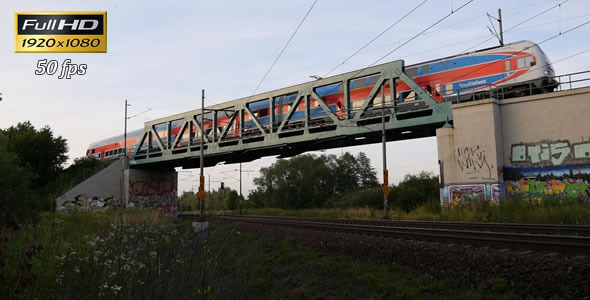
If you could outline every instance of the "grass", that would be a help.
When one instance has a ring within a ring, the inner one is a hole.
[[[270,298],[421,298],[425,296],[432,298],[508,298],[513,297],[502,289],[504,281],[498,279],[492,283],[500,288],[488,295],[480,291],[462,287],[456,280],[439,280],[415,273],[399,265],[387,265],[364,261],[358,261],[346,256],[314,252],[288,239],[276,239],[262,235],[241,232],[233,228],[213,228],[209,233],[194,233],[189,223],[160,216],[150,211],[115,211],[103,213],[44,214],[39,223],[13,232],[0,258],[5,264],[1,267],[0,292],[10,298],[138,298],[155,299],[168,298],[223,299],[246,298],[264,299]]]
[[[419,275],[404,267],[396,264],[389,265],[357,260],[347,256],[313,252],[303,247],[296,245],[294,241],[288,240],[267,240],[264,244],[264,257],[253,271],[251,282],[262,296],[266,298],[317,298],[356,299],[360,298],[389,299],[416,299],[428,296],[435,298],[470,299],[476,298],[505,299],[514,297],[504,289],[486,293],[473,289],[462,287],[458,281],[450,279],[442,280],[437,280],[429,276]]]
[[[487,222],[510,223],[560,224],[590,225],[590,204],[582,202],[566,200],[555,197],[546,197],[540,200],[530,200],[514,197],[499,204],[485,201],[445,207],[441,208],[437,202],[427,203],[409,212],[394,209],[389,211],[389,218],[397,220],[446,221],[463,222]],[[289,210],[276,208],[248,209],[245,213],[254,215],[289,216],[331,218],[383,219],[383,210],[366,207],[364,208],[352,208],[344,209],[336,208]]]

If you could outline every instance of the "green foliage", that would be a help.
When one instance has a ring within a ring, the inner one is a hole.
[[[179,200],[179,204],[180,208],[179,211],[196,211],[199,209],[199,205],[197,195],[191,191],[186,191],[180,196]]]
[[[380,187],[374,187],[372,188],[368,188],[350,191],[341,196],[337,197],[332,197],[327,204],[328,207],[341,208],[350,208],[367,207],[383,209],[383,193]]]
[[[438,201],[429,201],[408,212],[401,209],[393,209],[389,211],[389,218],[396,220],[442,221],[463,222],[525,223],[536,224],[561,224],[590,225],[590,204],[579,202],[563,202],[557,207],[550,196],[548,201],[532,201],[517,197],[513,197],[499,204],[492,202],[482,201],[467,205],[457,206],[441,207]],[[293,216],[328,218],[349,218],[372,219],[380,219],[384,216],[382,209],[366,207],[362,208],[336,208],[293,210],[286,210],[277,208],[249,209],[247,214],[258,215]]]
[[[398,185],[393,187],[392,191],[389,198],[393,207],[409,212],[417,207],[430,201],[438,202],[440,192],[439,187],[438,177],[428,172],[423,171],[418,174],[407,174],[402,181]]]
[[[209,192],[205,200],[205,209],[212,211],[235,210],[239,208],[239,202],[240,198],[238,192],[226,186],[225,190],[219,189]],[[180,211],[199,211],[199,201],[196,193],[190,192],[184,192],[179,199],[180,205]]]
[[[350,191],[377,186],[377,179],[374,169],[370,166],[370,161],[364,153],[359,153],[356,157],[346,152],[343,156],[327,155],[318,156],[309,154],[296,156],[288,160],[279,160],[268,168],[261,168],[261,176],[254,179],[257,189],[251,193],[249,206],[256,207],[305,208],[321,207],[327,205],[329,198],[342,196]]]
[[[32,187],[35,188],[43,187],[51,182],[57,177],[68,157],[66,155],[68,148],[65,140],[61,136],[55,137],[52,130],[47,126],[37,130],[29,121],[25,121],[3,131],[8,138],[8,150],[16,154],[20,159],[20,166],[33,172],[35,176],[32,181]]]
[[[28,170],[21,166],[18,156],[14,153],[8,151],[8,139],[0,130],[0,211],[22,217],[28,217],[31,211],[33,204],[30,200],[30,194],[29,187],[33,174]],[[9,219],[9,215],[4,217]]]
[[[460,286],[457,281],[438,281],[429,276],[422,276],[397,264],[380,264],[368,261],[358,261],[347,255],[334,255],[310,251],[288,239],[272,239],[267,236],[242,232],[237,228],[214,228],[206,233],[196,234],[188,223],[160,216],[152,211],[138,210],[127,210],[104,213],[43,214],[38,226],[28,226],[14,233],[5,250],[6,264],[0,267],[4,277],[0,281],[0,293],[10,299],[68,299],[91,298],[125,299],[235,299],[244,297],[256,299],[314,298],[414,298],[426,295],[432,298],[446,298],[450,295],[463,295],[467,292],[474,298],[481,298],[481,292]],[[506,287],[502,280],[493,280],[492,288],[502,290]]]
[[[40,210],[53,210],[54,206],[56,190],[54,183],[62,171],[62,167],[67,158],[66,154],[67,150],[66,140],[61,137],[54,137],[52,130],[48,127],[37,129],[28,121],[0,131],[0,203],[3,213],[14,215],[17,220],[34,220]]]

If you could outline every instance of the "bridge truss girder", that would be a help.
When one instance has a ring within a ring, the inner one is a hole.
[[[228,123],[220,128],[213,126],[204,133],[204,148],[205,166],[211,166],[223,161],[229,163],[250,161],[264,156],[277,155],[288,157],[308,151],[381,142],[381,109],[385,109],[385,127],[388,141],[423,137],[435,135],[435,130],[452,120],[451,106],[449,102],[438,103],[404,72],[404,62],[399,60],[388,63],[342,74],[221,104],[206,108],[205,123],[217,124],[220,116],[225,115]],[[199,166],[200,146],[200,134],[205,126],[201,120],[201,109],[190,111],[144,123],[144,133],[130,157],[130,164],[135,167],[179,167],[191,168]],[[359,109],[353,108],[349,91],[352,80],[365,77],[371,75],[379,75],[369,94],[362,102]],[[336,113],[329,107],[324,98],[318,95],[316,88],[336,84],[341,83],[345,105],[341,112]],[[266,127],[250,108],[250,104],[268,99],[269,104],[270,120]],[[276,97],[294,94],[298,95],[283,119],[275,111]],[[403,81],[416,95],[416,100],[409,103],[403,103],[398,99],[395,87],[397,81]],[[374,105],[377,95],[385,86],[389,86],[390,105],[380,108]],[[310,118],[310,102],[313,98],[327,116],[319,122]],[[294,114],[301,103],[305,103],[303,121],[291,123]],[[180,130],[173,138],[172,134],[172,122],[180,123]],[[246,114],[255,126],[245,129],[244,121]],[[416,104],[418,109],[407,109]]]

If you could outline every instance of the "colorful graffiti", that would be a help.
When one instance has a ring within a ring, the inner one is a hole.
[[[576,179],[570,178],[546,180],[540,180],[528,178],[523,178],[517,181],[507,181],[507,196],[512,196],[517,195],[532,199],[537,199],[547,195],[554,195],[563,196],[567,198],[584,200],[590,198],[590,187],[589,182],[583,179]]]
[[[178,199],[177,195],[176,174],[174,173],[168,173],[163,176],[157,176],[152,173],[137,173],[131,181],[130,179],[129,200],[128,207],[151,207],[160,212],[167,215],[177,216],[177,203]],[[155,177],[160,177],[157,179],[152,179]]]
[[[489,201],[498,204],[502,199],[503,189],[501,184],[469,184],[465,185],[452,185],[445,187],[440,190],[440,202],[441,206],[456,205],[472,204],[479,201]]]
[[[476,146],[460,147],[456,149],[457,153],[456,155],[457,159],[457,163],[460,171],[461,171],[468,175],[470,179],[492,179],[492,170],[494,170],[494,166],[489,164],[487,160],[486,153],[479,145],[474,145]]]
[[[511,161],[514,166],[556,166],[575,163],[590,163],[590,142],[575,143],[571,144],[568,140],[561,140],[563,141],[542,142],[527,144],[513,144],[511,147]]]
[[[78,195],[71,201],[67,200],[60,206],[55,209],[59,212],[66,213],[77,211],[103,211],[109,208],[119,204],[117,198],[110,197],[103,199],[96,197],[87,197],[83,195]]]
[[[485,184],[473,184],[471,185],[452,185],[448,187],[449,201],[449,205],[457,205],[462,204],[468,202],[472,202],[481,201],[486,199],[485,194]]]
[[[490,201],[497,203],[501,203],[500,202],[502,198],[502,188],[500,184],[491,184],[490,187],[490,198],[489,196]]]

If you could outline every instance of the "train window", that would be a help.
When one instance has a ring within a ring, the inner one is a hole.
[[[260,110],[258,116],[259,117],[264,117],[269,115],[269,111],[268,108],[267,108]]]
[[[440,83],[436,83],[435,86],[435,94],[436,96],[440,96],[441,88],[441,87]]]
[[[415,77],[417,74],[417,68],[413,67],[415,68],[407,68],[405,69],[405,73],[410,77]]]
[[[370,77],[369,76],[369,80],[368,85],[371,86],[375,85],[377,81],[380,76],[378,75],[374,75]]]
[[[536,65],[535,64],[535,63],[532,56],[529,56],[525,57],[525,66],[527,67]]]
[[[505,63],[505,72],[507,72],[511,71],[511,64],[510,60],[506,60]]]
[[[445,85],[445,94],[449,95],[453,93],[453,84],[450,83]]]
[[[92,154],[95,154],[95,149],[92,149]]]
[[[520,58],[518,59],[517,60],[517,68],[520,69],[525,67],[525,60],[524,58]]]

